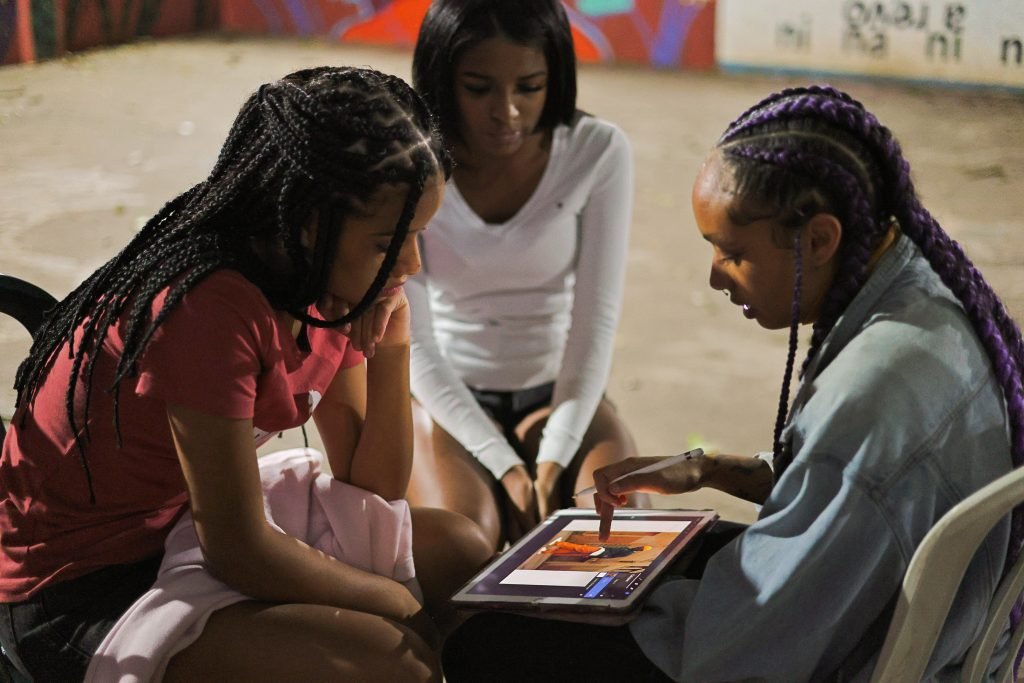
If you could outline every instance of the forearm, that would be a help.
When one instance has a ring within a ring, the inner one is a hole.
[[[398,621],[406,620],[419,609],[415,600],[404,586],[391,579],[360,570],[335,559],[265,524],[249,533],[231,534],[231,538],[207,538],[198,524],[197,529],[211,573],[237,590],[255,599],[268,602],[318,604],[380,615]]]
[[[408,486],[412,465],[413,437],[409,381],[409,360],[410,348],[407,343],[377,349],[375,355],[367,363],[366,415],[352,459],[349,483],[377,494],[386,500],[393,500],[404,497]]]
[[[773,472],[766,461],[754,457],[720,454],[708,454],[703,457],[700,483],[702,487],[714,488],[751,502],[761,504],[766,500],[772,489],[773,483]]]
[[[417,399],[428,411],[432,419],[457,441],[499,480],[511,468],[523,462],[504,436],[477,402],[463,381],[433,343],[432,332],[424,331],[420,339],[414,338],[412,347],[411,370],[411,387]]]

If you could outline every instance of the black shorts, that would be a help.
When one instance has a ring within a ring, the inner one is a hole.
[[[515,429],[527,416],[537,410],[551,405],[554,391],[554,381],[540,386],[514,391],[497,391],[469,388],[479,405],[498,423],[506,439],[517,451],[521,451]]]
[[[0,643],[7,658],[21,673],[30,675],[35,681],[58,683],[83,680],[90,659],[113,626],[126,610],[154,584],[163,557],[156,556],[136,563],[110,566],[73,579],[59,582],[41,590],[25,601],[14,603],[0,603]]]

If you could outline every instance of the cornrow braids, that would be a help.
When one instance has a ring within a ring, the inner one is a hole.
[[[775,209],[781,217],[792,213],[791,198],[812,188],[825,199],[819,209],[833,213],[844,227],[836,278],[815,324],[807,357],[809,361],[865,280],[868,258],[894,226],[917,245],[929,264],[961,304],[990,359],[1005,400],[1010,426],[1013,467],[1024,465],[1024,392],[1020,378],[1024,365],[1024,343],[1021,332],[994,291],[960,247],[921,204],[912,181],[910,167],[892,133],[851,96],[829,87],[809,87],[783,90],[747,110],[728,127],[718,143],[736,176],[740,197]],[[1019,555],[1024,537],[1024,510],[1020,506],[1012,513],[1008,567]],[[780,400],[780,417],[788,401],[788,391]],[[1015,622],[1021,619],[1020,603],[1014,611]],[[788,457],[779,463],[784,470]],[[770,190],[783,189],[774,196]]]
[[[362,314],[378,296],[396,262],[416,206],[430,177],[436,174],[450,175],[452,160],[443,145],[436,122],[418,95],[401,79],[369,69],[342,67],[304,69],[262,86],[242,105],[208,178],[167,203],[118,254],[92,274],[51,311],[16,375],[17,407],[32,403],[63,347],[73,362],[65,396],[66,413],[88,483],[91,502],[96,502],[86,452],[93,371],[101,347],[113,326],[120,323],[124,345],[109,392],[113,394],[115,432],[120,446],[119,388],[124,378],[137,374],[136,364],[154,333],[194,287],[219,268],[234,268],[258,286],[274,308],[288,312],[306,324],[322,327],[341,326]],[[381,268],[366,294],[346,316],[328,322],[306,312],[324,291],[344,219],[386,185],[409,186],[405,204]],[[313,249],[303,248],[302,233],[313,215],[318,216]],[[267,246],[287,263],[268,263]],[[85,397],[77,411],[75,398],[80,382]],[[166,290],[158,311],[153,302]]]

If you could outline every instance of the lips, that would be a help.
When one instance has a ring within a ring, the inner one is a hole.
[[[500,144],[510,144],[518,140],[521,136],[520,131],[516,130],[504,130],[490,133],[490,137]]]
[[[379,296],[380,298],[384,298],[397,295],[402,289],[403,283],[398,283],[398,284],[382,289]]]

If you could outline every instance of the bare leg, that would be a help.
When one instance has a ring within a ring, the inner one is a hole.
[[[417,578],[423,591],[426,609],[433,618],[442,640],[467,616],[452,609],[447,599],[494,556],[494,548],[479,526],[461,514],[437,508],[412,508],[413,536],[413,549]]]
[[[211,616],[198,640],[173,657],[163,679],[164,683],[202,683],[206,682],[354,680],[371,682],[414,681],[442,681],[436,656],[425,642],[410,629],[379,616],[321,605],[293,604],[276,605],[247,601],[218,610]]]
[[[463,515],[448,510],[433,508],[412,508],[413,550],[417,577],[424,594],[427,609],[436,616],[437,610],[443,607],[448,598],[487,562],[493,555],[493,547],[479,526]]]
[[[631,435],[612,404],[603,398],[584,436],[580,447],[567,470],[562,474],[562,507],[594,507],[592,495],[573,499],[574,492],[593,485],[593,472],[600,468],[636,455],[636,447]],[[535,453],[538,449],[543,428],[551,412],[551,408],[544,408],[528,416],[516,429],[526,448]],[[638,493],[629,495],[629,505],[633,507],[649,507],[649,499],[646,494]]]
[[[473,521],[481,528],[493,552],[503,542],[501,520],[492,487],[497,485],[491,474],[449,434],[434,422],[423,407],[413,400],[413,415],[415,446],[412,475],[407,497],[412,506],[440,508],[457,512]]]

